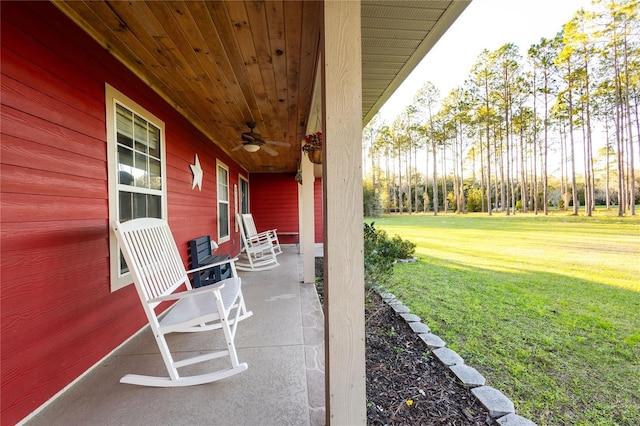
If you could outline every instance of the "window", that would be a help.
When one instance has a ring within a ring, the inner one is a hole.
[[[106,85],[106,99],[109,187],[109,223],[117,220],[124,222],[135,218],[146,217],[166,218],[166,175],[164,129],[164,123],[127,97],[109,85]],[[114,291],[125,286],[131,282],[127,266],[119,249],[114,235],[110,234],[111,291]]]
[[[250,212],[249,207],[249,181],[241,175],[239,176],[240,190],[240,200],[241,198],[240,207],[240,212],[244,214],[248,214]]]
[[[217,189],[218,223],[218,242],[224,242],[230,240],[230,235],[229,198],[229,171],[227,166],[217,161]]]

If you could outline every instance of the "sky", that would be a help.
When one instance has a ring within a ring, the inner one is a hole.
[[[411,74],[380,110],[381,118],[389,125],[412,100],[415,94],[426,81],[431,81],[440,91],[442,99],[453,89],[462,85],[469,75],[472,67],[483,49],[496,50],[506,43],[513,43],[519,47],[521,55],[525,55],[530,46],[539,42],[542,37],[553,38],[579,9],[593,10],[590,0],[473,0],[470,4]]]

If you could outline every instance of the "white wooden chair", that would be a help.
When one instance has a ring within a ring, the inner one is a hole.
[[[226,378],[248,369],[247,363],[239,363],[234,342],[238,322],[252,315],[245,306],[241,288],[241,281],[236,272],[232,259],[198,268],[191,271],[186,271],[166,220],[151,218],[140,218],[121,223],[113,221],[112,226],[130,271],[141,302],[168,372],[169,377],[146,376],[129,374],[120,379],[121,383],[161,387],[189,386],[207,383]],[[190,358],[175,360],[164,335],[171,333],[219,330],[223,332],[227,349],[204,353]],[[210,267],[214,267],[231,261],[232,277],[211,285],[193,289],[187,274]],[[179,368],[222,357],[229,357],[229,367],[198,375],[182,376],[178,373]],[[175,302],[162,314],[156,313],[156,309],[162,302]]]
[[[243,244],[241,260],[236,262],[236,268],[240,270],[249,271],[259,271],[268,270],[279,266],[276,256],[272,239],[268,236],[249,236],[246,231],[240,214],[236,214],[236,221],[240,228]]]
[[[282,254],[282,251],[277,234],[276,229],[271,229],[266,231],[260,232],[257,231],[253,217],[251,213],[241,214],[243,223],[245,227],[245,230],[250,237],[256,237],[261,239],[265,239],[270,238],[274,247],[274,251],[276,255]]]

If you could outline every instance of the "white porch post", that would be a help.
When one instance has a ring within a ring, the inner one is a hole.
[[[324,4],[324,17],[322,50],[324,129],[323,191],[325,290],[325,339],[326,361],[325,365],[327,424],[336,425],[366,424],[365,334],[364,329],[364,289],[361,137],[362,131],[361,10],[360,1],[326,0]]]
[[[300,227],[299,232],[300,242],[300,250],[303,256],[303,283],[315,283],[315,236],[314,195],[314,169],[313,165],[303,153],[301,164],[303,185],[299,186],[299,219]]]

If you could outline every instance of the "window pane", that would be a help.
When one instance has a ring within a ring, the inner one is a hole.
[[[161,200],[160,196],[151,195],[147,195],[147,217],[162,218]]]
[[[132,213],[132,208],[133,204],[132,193],[127,192],[123,191],[119,191],[119,218],[120,222],[124,222],[133,218]]]
[[[228,175],[227,170],[221,167],[218,167],[217,178],[218,196],[218,200],[229,201],[228,186]]]
[[[160,159],[160,131],[161,130],[149,123],[148,124],[148,132],[149,140],[148,138],[149,155],[154,157]]]
[[[218,221],[218,232],[220,238],[226,238],[230,236],[229,223],[229,189],[228,170],[220,165],[218,165],[216,175],[217,179]]]
[[[149,152],[147,148],[148,144],[147,121],[136,115],[134,123],[134,131],[135,149],[146,154]]]
[[[160,190],[162,186],[161,171],[161,161],[153,159],[149,158],[149,188],[154,189]]]
[[[136,183],[135,186],[137,187],[148,188],[148,171],[147,156],[136,152],[135,157],[135,170],[134,174]]]
[[[146,194],[134,193],[133,196],[133,210],[134,218],[138,218],[147,217],[147,198]]]
[[[119,184],[128,185],[134,185],[133,168],[133,154],[132,150],[122,146],[118,146],[118,172],[119,170],[118,182]]]
[[[249,213],[249,183],[243,179],[240,179],[241,202],[241,213]]]
[[[133,147],[133,113],[117,103],[116,108],[116,125],[117,143],[125,145],[129,147]]]
[[[229,220],[228,203],[218,203],[219,228],[219,234],[221,237],[225,237],[229,235]]]

